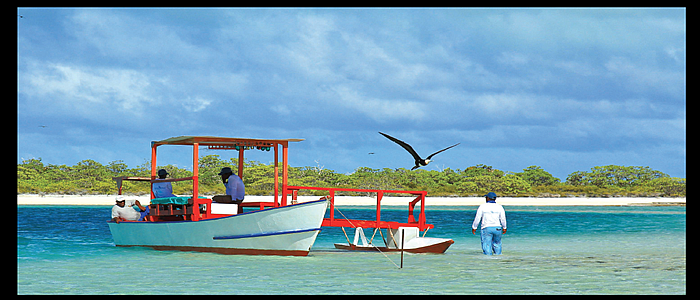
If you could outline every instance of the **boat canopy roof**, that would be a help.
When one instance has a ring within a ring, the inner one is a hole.
[[[305,139],[297,139],[293,138],[289,139],[270,139],[248,138],[217,137],[209,136],[180,136],[178,137],[174,137],[159,141],[152,141],[152,145],[193,145],[197,143],[202,146],[222,146],[243,144],[248,145],[279,144],[285,144],[289,142],[299,142]]]

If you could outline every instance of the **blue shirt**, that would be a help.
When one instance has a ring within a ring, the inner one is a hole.
[[[153,183],[152,188],[155,198],[174,197],[176,196],[172,193],[172,186],[170,182],[161,182],[159,183]]]
[[[231,174],[228,180],[225,184],[226,192],[227,195],[231,195],[232,200],[243,200],[245,193],[245,188],[241,178],[234,174]]]

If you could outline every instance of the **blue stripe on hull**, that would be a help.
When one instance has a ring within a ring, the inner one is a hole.
[[[215,240],[224,240],[235,239],[250,238],[267,236],[280,235],[298,233],[313,231],[319,231],[322,229],[320,228],[314,228],[312,229],[292,230],[266,233],[250,234],[239,235],[225,236],[216,236],[212,238]]]

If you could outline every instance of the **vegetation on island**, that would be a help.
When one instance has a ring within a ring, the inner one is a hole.
[[[686,197],[686,179],[674,177],[645,166],[619,166],[615,165],[597,166],[588,171],[574,171],[563,182],[538,166],[530,166],[519,172],[502,171],[482,163],[462,169],[447,168],[440,171],[420,169],[412,171],[403,168],[395,169],[376,169],[360,167],[350,174],[343,174],[318,166],[289,167],[288,184],[300,186],[403,190],[426,190],[429,196],[453,196],[457,197],[480,196],[490,191],[496,192],[500,196],[529,197]],[[117,186],[111,177],[126,176],[150,177],[150,162],[146,161],[140,166],[130,167],[121,161],[113,161],[105,165],[92,160],[83,160],[72,166],[45,164],[39,159],[24,160],[17,165],[17,194],[59,194],[76,195],[99,194],[117,194]],[[205,195],[223,194],[225,190],[218,173],[225,166],[237,167],[237,159],[223,160],[217,155],[208,155],[199,158],[199,193]],[[248,195],[273,195],[274,177],[274,165],[245,160],[243,179]],[[122,194],[143,195],[151,192],[148,182],[136,182],[124,181]],[[169,178],[191,177],[193,172],[173,165],[157,166],[170,172]],[[173,182],[173,193],[180,195],[193,194],[191,181]],[[328,192],[306,190],[299,193],[324,195]],[[340,195],[355,195],[359,194],[347,192]]]

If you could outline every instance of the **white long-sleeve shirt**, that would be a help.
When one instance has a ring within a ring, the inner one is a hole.
[[[507,228],[506,217],[504,208],[500,204],[494,203],[485,203],[480,205],[478,209],[474,220],[472,225],[472,229],[477,229],[480,222],[481,222],[481,228],[492,227],[497,227],[502,226],[503,230]]]

